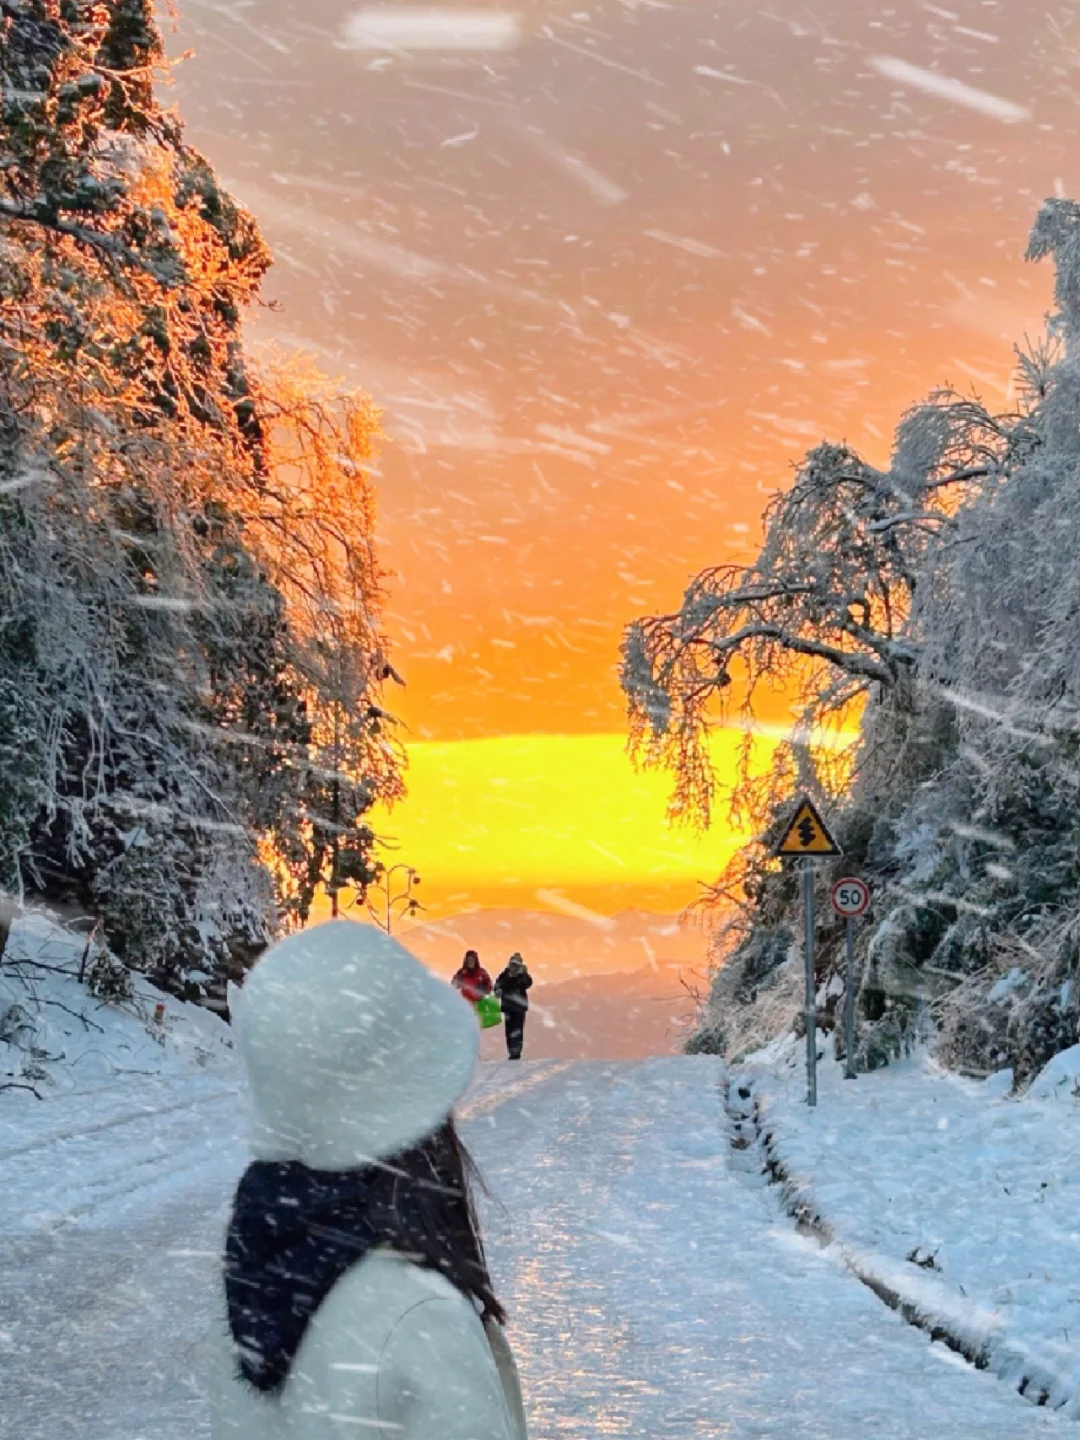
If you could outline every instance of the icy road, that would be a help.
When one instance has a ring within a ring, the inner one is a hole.
[[[911,1329],[789,1226],[770,1192],[733,1166],[723,1128],[722,1068],[708,1059],[661,1059],[634,1065],[587,1063],[486,1066],[463,1109],[464,1126],[494,1192],[485,1214],[494,1272],[510,1311],[536,1440],[558,1437],[767,1437],[777,1440],[1012,1440],[1073,1430]],[[232,1184],[243,1162],[241,1101],[220,1084],[148,1098],[144,1088],[88,1100],[81,1132],[69,1106],[65,1123],[0,1150],[4,1178],[0,1246],[0,1434],[13,1440],[196,1440],[209,1434],[200,1350],[212,1310],[216,1249]]]

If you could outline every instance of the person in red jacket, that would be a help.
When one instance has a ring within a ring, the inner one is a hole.
[[[454,987],[459,990],[464,998],[474,1005],[483,997],[492,993],[492,979],[481,966],[477,952],[469,949],[465,954],[462,966],[453,977],[451,982]]]

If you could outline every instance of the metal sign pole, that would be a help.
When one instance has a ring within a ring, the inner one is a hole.
[[[809,796],[804,794],[799,800],[772,853],[778,858],[800,858],[803,863],[803,895],[805,926],[804,946],[806,974],[805,1019],[807,1046],[807,1104],[813,1107],[817,1105],[817,1084],[816,991],[814,957],[815,940],[813,859],[841,855],[842,851]]]
[[[803,859],[803,886],[805,933],[806,1004],[805,1017],[807,1048],[807,1104],[814,1108],[817,1103],[816,989],[814,961],[814,941],[815,935],[814,912],[814,882],[812,860]]]
[[[856,1077],[854,1058],[854,954],[853,938],[854,919],[849,916],[846,922],[846,982],[844,1027],[845,1039],[845,1079],[852,1079]]]
[[[846,921],[846,972],[844,1016],[845,1062],[845,1079],[856,1078],[855,1062],[854,1025],[855,984],[854,975],[854,924],[856,918],[865,914],[871,904],[871,894],[867,883],[858,877],[850,876],[837,880],[832,889],[831,897],[834,913]]]

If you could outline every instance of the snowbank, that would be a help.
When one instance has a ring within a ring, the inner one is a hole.
[[[30,1136],[60,1135],[68,1123],[80,1130],[108,1123],[113,1116],[175,1103],[178,1095],[237,1088],[239,1069],[228,1024],[211,1012],[159,992],[145,978],[133,974],[131,999],[107,1003],[95,997],[77,975],[87,938],[68,932],[41,915],[31,915],[15,921],[0,969],[0,1159]]]
[[[238,1169],[244,1116],[240,1071],[228,1025],[213,1013],[163,994],[142,977],[131,975],[131,998],[105,1003],[77,977],[86,942],[39,914],[16,921],[0,969],[0,1163],[4,1176],[2,1215],[4,1230],[12,1234],[41,1233],[72,1225],[102,1233],[134,1224],[138,1216],[184,1200],[227,1164]]]
[[[858,1274],[931,1330],[936,1326],[970,1358],[1073,1419],[1080,1414],[1080,1046],[1056,1057],[1022,1099],[1008,1098],[1007,1075],[976,1083],[945,1073],[924,1055],[845,1083],[841,1067],[826,1059],[819,1071],[819,1108],[805,1106],[801,1047],[779,1043],[753,1057],[740,1076],[752,1095],[757,1131],[773,1171],[786,1187],[788,1207],[811,1221]]]

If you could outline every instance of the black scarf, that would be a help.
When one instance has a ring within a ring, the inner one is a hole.
[[[225,1250],[225,1287],[230,1326],[241,1374],[260,1391],[272,1391],[283,1385],[310,1319],[345,1270],[359,1261],[380,1241],[370,1213],[371,1190],[378,1171],[372,1168],[342,1173],[313,1171],[298,1162],[255,1162],[247,1168],[237,1190]]]

